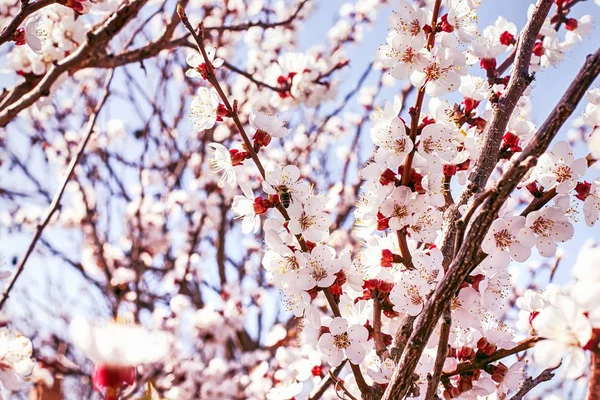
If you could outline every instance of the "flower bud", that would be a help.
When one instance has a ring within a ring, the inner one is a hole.
[[[95,389],[102,393],[106,394],[106,400],[116,400],[119,393],[134,384],[136,379],[136,369],[132,366],[112,366],[104,364],[96,364],[93,375],[93,385]]]

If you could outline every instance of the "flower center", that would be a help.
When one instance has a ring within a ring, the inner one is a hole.
[[[404,218],[408,216],[408,211],[406,207],[406,206],[398,204],[394,204],[394,208],[393,211],[392,216],[397,218],[400,219]]]
[[[426,153],[429,154],[433,153],[435,151],[440,151],[442,150],[442,146],[439,140],[436,140],[432,137],[427,137],[423,142],[423,148]]]
[[[413,63],[414,60],[416,56],[416,53],[412,47],[407,47],[399,56],[400,61],[404,63],[409,63],[407,64]]]
[[[422,303],[422,299],[417,290],[416,286],[412,286],[408,289],[408,293],[410,301],[412,305],[418,305]]]
[[[308,215],[304,212],[298,221],[303,231],[304,230],[305,230],[314,225],[315,225],[316,216]]]
[[[556,176],[557,183],[561,183],[571,178],[572,176],[571,170],[569,166],[563,164],[556,167],[553,171]]]
[[[282,262],[280,264],[280,268],[281,272],[294,271],[296,271],[300,269],[299,264],[295,256],[286,256],[282,258]]]
[[[421,27],[419,21],[416,19],[410,23],[409,33],[410,32],[412,36],[416,36],[420,33],[421,29]]]
[[[312,271],[310,272],[310,276],[314,278],[317,282],[322,280],[328,277],[328,273],[326,269],[322,267],[321,263],[315,262],[311,262]]]
[[[429,285],[435,283],[439,274],[439,270],[437,269],[436,269],[429,271],[429,272],[426,277],[426,280]]]
[[[442,70],[439,66],[437,62],[434,62],[430,64],[424,69],[424,72],[427,78],[427,80],[432,81],[438,80],[441,76],[442,74]]]
[[[531,230],[538,235],[544,237],[549,237],[552,229],[554,225],[554,221],[540,216],[534,222],[531,227]]]
[[[349,347],[351,343],[346,332],[343,333],[338,335],[334,335],[334,343],[335,347],[341,350],[345,349]]]
[[[497,247],[502,248],[508,247],[513,242],[512,237],[512,236],[505,228],[504,230],[494,233],[494,237],[496,244]]]
[[[406,139],[396,139],[395,143],[395,147],[394,147],[396,156],[397,155],[399,155],[405,152],[406,148]]]

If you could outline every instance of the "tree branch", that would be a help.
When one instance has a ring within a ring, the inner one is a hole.
[[[526,394],[530,392],[534,388],[541,383],[548,381],[556,375],[552,372],[561,366],[559,366],[552,368],[545,369],[543,372],[534,379],[530,377],[527,378],[520,389],[510,400],[522,400]],[[593,398],[597,400],[597,397]]]
[[[477,360],[466,362],[459,364],[455,370],[449,373],[441,375],[444,379],[453,376],[462,374],[476,370],[481,370],[487,365],[491,363],[533,347],[538,341],[542,340],[544,339],[538,336],[534,336],[521,341],[514,347],[510,349],[499,349],[490,356]]]
[[[108,76],[104,89],[104,94],[98,102],[96,108],[90,116],[84,137],[80,143],[74,156],[71,160],[62,183],[48,208],[44,220],[37,226],[35,235],[30,243],[26,252],[17,265],[16,270],[3,293],[0,302],[0,308],[1,310],[8,298],[11,291],[19,277],[23,271],[27,262],[43,232],[60,206],[60,202],[69,181],[84,152],[86,146],[93,133],[94,127],[99,114],[107,99],[110,93],[109,87],[112,80],[113,75],[112,70]]]
[[[481,244],[499,209],[527,172],[535,163],[536,159],[546,150],[550,142],[570,115],[600,71],[600,49],[594,55],[590,56],[567,91],[526,148],[514,162],[495,187],[496,191],[488,196],[481,208],[482,210],[472,224],[462,246],[433,295],[427,302],[416,323],[415,330],[403,355],[391,379],[383,399],[402,398],[409,389],[413,374],[428,339],[445,307],[455,294],[470,271]],[[534,15],[530,23],[535,24],[538,16]]]
[[[40,0],[33,3],[27,3],[26,5],[22,5],[20,10],[15,16],[8,26],[3,29],[0,33],[0,46],[10,40],[15,32],[19,27],[24,20],[30,15],[49,5],[56,3],[56,0]]]
[[[451,325],[451,309],[448,305],[444,313],[440,330],[440,335],[434,367],[433,373],[428,380],[427,390],[425,398],[426,400],[433,399],[436,394],[438,389],[443,367],[448,353],[448,343]]]

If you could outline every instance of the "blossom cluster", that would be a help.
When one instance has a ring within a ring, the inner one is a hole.
[[[282,21],[310,12],[311,2],[301,2],[297,13],[279,1],[267,13],[261,1],[198,1],[204,15],[203,23],[193,27],[199,49],[160,54],[184,68],[167,63],[159,73],[173,75],[192,123],[184,129],[167,126],[160,102],[140,89],[154,113],[132,136],[122,121],[111,119],[90,138],[85,164],[65,187],[66,199],[51,224],[64,231],[79,230],[82,250],[75,258],[66,250],[45,246],[101,291],[113,315],[128,316],[137,323],[92,323],[78,319],[71,322],[68,355],[40,353],[38,368],[54,363],[78,376],[89,371],[94,388],[107,399],[115,400],[145,381],[165,399],[308,398],[330,379],[335,383],[323,398],[358,397],[372,385],[382,391],[389,387],[398,366],[402,325],[423,315],[433,294],[448,277],[449,254],[456,243],[444,243],[446,233],[460,227],[447,225],[449,211],[467,216],[507,172],[536,136],[531,91],[526,91],[508,118],[491,181],[475,196],[456,196],[471,191],[474,166],[487,155],[482,150],[498,105],[508,96],[514,59],[522,30],[501,16],[486,28],[478,25],[479,0],[394,1],[384,42],[374,53],[374,68],[381,71],[379,86],[356,88],[362,113],[334,111],[318,120],[326,104],[333,107],[344,87],[338,73],[354,62],[346,44],[358,43],[386,1],[361,0],[344,5],[327,36],[328,44],[303,51],[292,45],[295,25],[245,22],[264,14]],[[600,177],[590,181],[587,170],[600,156],[600,89],[590,89],[581,122],[587,151],[569,141],[555,141],[539,159],[494,218],[477,254],[476,265],[455,293],[419,358],[409,396],[425,399],[440,357],[444,358],[433,393],[444,399],[504,398],[519,390],[532,365],[550,369],[562,364],[568,379],[584,374],[589,351],[598,347],[596,248],[586,248],[574,268],[576,280],[572,286],[522,290],[514,272],[536,259],[561,258],[560,246],[574,237],[578,218],[596,228],[600,209]],[[40,78],[84,46],[95,29],[125,2],[67,0],[45,7],[28,18],[10,37],[9,65],[28,83]],[[535,39],[528,72],[537,72],[560,63],[592,30],[592,16],[572,17],[573,1],[557,0]],[[0,343],[8,349],[0,358],[0,380],[5,389],[17,391],[26,377],[35,375],[31,341],[0,327]],[[42,157],[62,170],[70,163],[82,132],[62,129],[44,135]],[[359,156],[335,147],[355,131],[358,144],[363,125],[373,150],[363,166]],[[21,207],[10,215],[0,214],[0,223],[35,227],[43,217],[42,209]],[[382,86],[394,89],[400,79],[408,82],[407,94],[383,102],[377,96]],[[325,184],[326,162],[343,160],[343,177],[334,185]],[[525,344],[532,345],[533,361],[497,357]],[[87,81],[79,89],[89,109],[93,108],[92,84]],[[355,161],[358,184],[349,186],[349,165]],[[243,67],[234,65],[238,48],[247,52]],[[93,214],[100,206],[109,209],[106,220]],[[83,369],[75,368],[69,358],[82,356]],[[537,9],[533,4],[526,15],[530,21]],[[515,303],[520,311],[517,319],[511,314]],[[119,153],[116,142],[129,149]],[[58,111],[41,111],[45,118]],[[128,56],[144,53],[127,49]]]
[[[283,293],[287,306],[297,317],[304,316],[301,340],[304,347],[318,350],[323,360],[336,368],[344,359],[361,366],[376,383],[386,386],[396,363],[385,351],[403,318],[420,315],[428,297],[444,277],[442,246],[444,212],[452,203],[451,182],[464,186],[480,153],[495,102],[506,94],[510,76],[502,77],[495,58],[515,50],[518,33],[515,25],[501,18],[480,33],[477,23],[477,2],[451,0],[439,23],[431,25],[431,11],[400,0],[398,10],[390,18],[386,44],[380,47],[375,59],[394,79],[408,79],[419,92],[429,97],[428,108],[412,107],[406,119],[399,115],[403,105],[400,98],[373,113],[370,135],[376,150],[362,172],[362,191],[354,212],[357,223],[355,234],[364,241],[364,247],[353,255],[333,241],[327,194],[316,193],[300,179],[301,171],[294,165],[271,167],[264,176],[262,197],[234,177],[255,154],[258,158],[274,137],[279,139],[290,133],[278,117],[253,110],[250,122],[254,140],[252,149],[229,149],[219,144],[211,144],[214,154],[210,161],[214,171],[222,173],[221,183],[236,186],[238,181],[244,195],[234,195],[232,209],[243,220],[242,230],[247,233],[263,230],[266,245],[263,263],[272,283]],[[551,190],[555,192],[553,204],[536,209],[503,208],[481,245],[482,259],[452,301],[449,350],[442,372],[450,376],[438,389],[445,398],[502,395],[519,388],[525,364],[504,361],[462,374],[452,374],[460,365],[495,354],[499,350],[516,346],[515,333],[502,320],[512,279],[508,269],[511,260],[522,264],[530,258],[534,247],[542,257],[553,257],[559,244],[573,238],[576,207],[571,196],[584,201],[583,212],[591,226],[597,218],[596,187],[582,181],[589,162],[584,158],[576,158],[570,144],[562,140],[541,157],[514,198],[537,199]],[[550,16],[546,21],[532,52],[530,72],[555,64],[590,31],[591,17],[586,15],[578,20],[564,17],[566,35],[561,39]],[[525,95],[511,117],[502,141],[500,167],[508,166],[525,148],[537,129],[527,108],[530,99]],[[217,91],[201,87],[191,107],[198,128],[208,129],[222,116]],[[437,352],[437,336],[431,339],[417,368],[419,393],[424,394]],[[565,352],[545,349],[554,342],[547,340],[536,346],[535,359],[542,366],[556,366]],[[550,339],[551,309],[532,319],[536,331],[542,337]],[[595,128],[595,90],[592,89],[585,120]],[[291,98],[310,107],[313,103],[292,89],[298,72],[293,72]],[[323,316],[318,310],[322,293],[335,317]],[[311,60],[295,59],[302,71],[318,69]],[[439,98],[457,91],[463,99],[459,105]],[[580,340],[575,345],[580,352],[588,341]],[[474,65],[478,63],[485,76],[478,74]],[[543,359],[542,353],[553,355],[551,360]],[[568,307],[568,303],[556,300],[560,307]],[[536,9],[530,6],[529,18]],[[279,66],[287,65],[280,57]],[[590,190],[582,195],[583,186]]]

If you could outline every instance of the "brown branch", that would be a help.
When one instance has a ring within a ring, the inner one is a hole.
[[[226,244],[227,214],[228,206],[223,203],[221,205],[221,221],[218,233],[217,251],[217,255],[218,273],[220,281],[222,287],[225,287],[227,280],[225,270],[225,248]]]
[[[413,326],[416,316],[407,315],[405,318],[401,327],[396,333],[394,340],[394,344],[390,351],[390,355],[395,362],[397,363],[400,359],[411,335],[413,331]]]
[[[590,374],[589,378],[587,400],[595,400],[600,398],[600,349],[596,344],[595,349],[591,350],[590,369]]]
[[[533,336],[521,341],[514,347],[510,349],[499,349],[490,356],[481,359],[458,364],[457,368],[453,371],[442,375],[443,378],[447,378],[453,376],[462,374],[473,371],[482,369],[489,364],[533,347],[538,341],[543,340],[544,339],[538,336]]]
[[[540,384],[551,379],[555,376],[553,371],[557,369],[560,365],[556,367],[546,369],[535,378],[528,377],[523,384],[519,391],[512,396],[510,400],[522,400],[526,394],[530,392],[534,388]]]
[[[334,381],[333,377],[337,377],[345,365],[348,360],[344,360],[341,364],[333,369],[327,376],[323,378],[314,394],[306,400],[317,400],[321,398],[331,385]]]
[[[273,86],[257,79],[250,73],[243,70],[237,67],[226,61],[224,61],[223,64],[224,67],[238,74],[243,76],[255,84],[259,88],[266,87],[276,92],[280,92],[282,93],[286,92],[290,90],[290,88],[285,86],[279,87]]]
[[[404,163],[401,182],[403,186],[408,186],[411,174],[412,164],[416,148],[417,133],[422,106],[425,95],[425,85],[418,89],[415,105],[410,111],[411,119],[411,123],[409,135],[413,145],[413,149],[407,156]],[[408,247],[406,233],[405,231],[397,231],[398,243],[405,267],[410,270],[414,269],[410,252]],[[434,6],[430,25],[432,29],[428,36],[426,47],[429,50],[434,46],[437,21],[441,5],[441,0],[436,0]]]
[[[411,122],[409,136],[414,145],[416,145],[416,139],[420,116],[425,94],[425,85],[418,89],[415,105],[410,113],[411,117]],[[441,6],[441,0],[436,0],[434,6],[430,25],[431,31],[429,34],[426,47],[429,51],[434,46],[435,40],[437,21]],[[410,172],[414,155],[416,151],[416,146],[412,146],[414,147],[405,160],[402,177],[402,183],[405,187],[408,185],[410,178]]]
[[[493,115],[488,123],[489,129],[478,159],[469,177],[469,181],[479,190],[484,187],[497,163],[502,138],[506,131],[507,124],[518,101],[534,78],[528,74],[534,45],[539,32],[553,3],[551,0],[539,0],[532,18],[521,33],[516,53],[515,68],[511,76],[506,92],[496,103],[492,103],[493,109]]]
[[[265,170],[247,135],[239,118],[236,99],[232,106],[222,88],[216,77],[214,68],[206,52],[203,42],[203,25],[201,21],[199,28],[200,34],[199,36],[191,25],[183,7],[178,4],[177,12],[182,22],[194,38],[207,67],[207,81],[212,84],[235,123],[236,127],[244,142],[247,150],[259,171],[262,178],[266,177]],[[353,372],[358,386],[363,393],[371,388],[366,383],[360,369],[360,367],[350,363]],[[329,288],[325,288],[323,291],[335,317],[341,316],[338,306]],[[287,211],[281,204],[277,204],[277,208],[287,222],[291,219]],[[301,235],[296,235],[297,238],[304,252],[309,252],[308,247],[304,239]]]
[[[56,0],[40,0],[33,3],[27,3],[23,2],[20,10],[15,16],[8,26],[3,29],[0,33],[0,46],[7,42],[11,40],[13,35],[18,28],[25,19],[30,15],[49,5],[56,3]]]
[[[60,202],[69,181],[84,152],[86,146],[93,133],[96,121],[101,110],[110,94],[109,87],[114,73],[110,72],[106,81],[104,89],[104,93],[90,117],[87,125],[86,132],[76,151],[75,155],[71,160],[62,183],[48,208],[44,220],[39,224],[26,252],[17,265],[16,270],[3,293],[0,302],[0,308],[1,310],[8,298],[11,291],[20,275],[21,275],[30,256],[33,252],[37,243],[46,227],[50,222],[53,216],[60,207]]]
[[[482,206],[483,210],[472,224],[459,253],[455,257],[446,274],[425,306],[416,323],[415,329],[400,362],[396,368],[383,399],[400,398],[407,393],[412,381],[412,376],[426,344],[438,320],[447,304],[452,298],[470,271],[473,261],[479,250],[480,245],[500,208],[538,157],[547,149],[549,143],[570,115],[600,71],[600,49],[595,55],[589,56],[583,67],[559,103],[550,114],[530,143],[496,185],[496,192],[490,195]],[[553,1],[541,0],[535,13],[525,31],[537,34]],[[530,25],[538,25],[538,31],[530,30]],[[526,37],[522,43],[529,42]],[[520,66],[521,55],[518,58]],[[448,231],[447,236],[452,234]]]
[[[90,66],[94,66],[94,62],[100,57],[100,49],[104,49],[108,43],[138,12],[146,3],[149,0],[139,0],[123,6],[110,17],[105,24],[95,32],[88,32],[86,41],[76,50],[68,56],[61,60],[53,64],[37,85],[25,95],[19,97],[11,96],[13,102],[9,103],[4,100],[2,110],[0,113],[0,127],[4,127],[14,119],[19,113],[33,104],[42,97],[50,95],[50,91],[52,86],[58,79],[62,75],[67,72],[73,72],[79,69]],[[30,86],[30,83],[26,82],[13,90],[19,92],[22,85]]]
[[[451,309],[449,305],[444,312],[440,330],[440,335],[434,367],[432,376],[428,376],[428,384],[425,398],[426,400],[433,399],[438,390],[443,367],[448,353],[448,343],[451,325]]]
[[[204,30],[207,31],[216,31],[220,32],[225,31],[244,31],[249,29],[253,27],[260,27],[264,29],[269,29],[281,26],[287,25],[294,21],[304,6],[309,0],[303,0],[298,6],[294,13],[291,16],[284,20],[272,23],[264,22],[263,21],[249,22],[236,25],[225,26],[205,27]]]
[[[377,298],[373,298],[373,338],[375,345],[376,353],[381,359],[388,348],[384,344],[383,338],[381,333],[382,323],[381,319],[382,311],[380,300]]]

